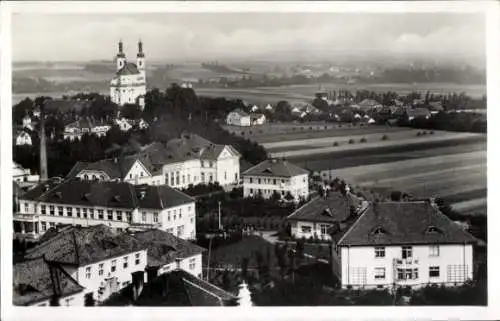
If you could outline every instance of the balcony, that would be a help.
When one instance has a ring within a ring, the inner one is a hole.
[[[411,257],[409,258],[404,258],[406,259],[401,258],[397,258],[393,260],[393,263],[396,268],[405,268],[418,267],[419,265],[419,259],[417,258]]]
[[[38,220],[39,216],[38,214],[17,213],[16,213],[14,213],[13,218],[14,220],[21,221],[34,222]]]

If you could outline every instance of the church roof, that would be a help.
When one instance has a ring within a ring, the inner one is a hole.
[[[124,66],[117,72],[117,76],[132,75],[136,74],[140,74],[140,72],[138,69],[136,64],[126,62]]]

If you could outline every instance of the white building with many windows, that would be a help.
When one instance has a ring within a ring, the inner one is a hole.
[[[72,122],[66,125],[63,132],[63,138],[72,141],[76,139],[81,139],[86,134],[91,135],[95,135],[98,137],[104,137],[111,128],[111,126],[105,122],[99,120],[95,120],[90,118],[83,118]]]
[[[177,190],[167,186],[137,185],[121,182],[107,182],[83,181],[76,179],[71,179],[61,182],[57,179],[52,179],[46,182],[42,183],[20,196],[19,201],[19,212],[14,213],[14,228],[15,236],[36,239],[51,227],[63,224],[82,226],[89,226],[103,224],[118,230],[141,230],[155,228],[170,232],[180,238],[187,239],[194,239],[196,235],[195,223],[196,215],[194,199]]]
[[[142,43],[140,40],[138,43],[137,63],[127,62],[126,57],[123,51],[123,44],[120,39],[119,46],[119,51],[115,59],[116,63],[117,71],[110,83],[110,93],[111,101],[120,106],[127,104],[138,104],[144,109],[144,99],[146,92],[146,78],[145,55],[142,47]]]
[[[476,239],[442,213],[430,202],[395,202],[373,203],[367,208],[338,241],[336,248],[341,261],[341,279],[342,287],[367,288],[402,286],[417,287],[433,283],[451,286],[462,284],[473,277],[473,247]]]
[[[25,259],[32,259],[43,257],[50,263],[58,264],[81,286],[85,289],[85,296],[91,296],[97,301],[102,301],[132,282],[132,274],[139,272],[140,276],[144,281],[144,273],[147,263],[147,248],[132,237],[124,233],[117,233],[105,225],[97,225],[89,228],[70,227],[61,230],[45,238],[39,245],[28,251]]]
[[[260,196],[264,198],[270,198],[276,192],[284,198],[288,193],[297,201],[302,198],[307,198],[309,194],[309,188],[308,171],[293,164],[285,160],[272,159],[261,162],[257,165],[250,168],[243,173],[243,189],[244,197],[249,197]]]

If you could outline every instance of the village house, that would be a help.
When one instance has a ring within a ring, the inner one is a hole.
[[[147,248],[132,237],[124,233],[117,233],[107,226],[100,224],[88,228],[68,227],[60,230],[44,238],[43,242],[28,251],[24,258],[29,260],[42,257],[50,263],[59,265],[68,275],[84,288],[86,297],[92,297],[96,302],[101,302],[114,293],[131,283],[133,274],[139,273],[143,279],[147,261]]]
[[[416,118],[422,118],[429,119],[430,115],[431,117],[431,112],[426,108],[412,108],[406,110],[406,114],[408,121],[411,121]]]
[[[60,266],[55,264],[51,264],[42,257],[27,260],[13,265],[13,305],[18,306],[49,306],[57,300],[60,306],[84,306],[84,300],[85,288],[79,284],[75,279]]]
[[[34,136],[34,132],[33,132],[28,129],[21,129],[23,130],[18,130],[15,134],[15,145],[18,146],[25,146],[25,145],[29,146],[33,145],[33,140],[35,140],[31,137]]]
[[[300,199],[307,198],[309,194],[309,182],[308,178],[309,172],[285,160],[274,159],[270,160],[266,160],[252,167],[243,173],[243,193],[244,197],[249,197],[260,196],[264,198],[271,198],[275,192],[283,198],[289,194],[297,201]]]
[[[266,121],[266,117],[264,114],[256,113],[252,113],[250,114],[251,124],[252,126],[259,125],[263,125]]]
[[[240,126],[251,126],[251,118],[249,114],[240,109],[236,109],[228,114],[226,118],[226,123],[227,125]]]
[[[105,136],[112,126],[102,121],[89,118],[83,118],[72,122],[68,124],[64,127],[63,138],[72,141],[76,139],[80,139],[86,134],[93,134],[99,137]]]
[[[339,239],[336,243],[337,253],[340,257],[341,265],[341,282],[343,288],[351,287],[358,288],[378,288],[398,286],[405,286],[416,287],[429,284],[441,284],[449,286],[459,285],[473,278],[473,244],[477,241],[460,226],[441,213],[437,207],[428,200],[418,202],[373,202],[369,206]]]
[[[343,229],[346,224],[354,218],[366,208],[367,202],[360,199],[356,196],[348,192],[345,196],[339,192],[335,192],[327,190],[323,196],[316,197],[295,211],[287,217],[287,221],[291,223],[291,233],[292,237],[297,238],[328,240],[332,240],[332,229]]]
[[[128,131],[135,127],[139,129],[145,129],[149,127],[148,123],[141,119],[136,120],[128,119],[121,117],[123,118],[118,118],[114,121],[116,125],[120,128],[121,131]]]
[[[122,182],[110,182],[82,181],[78,179],[70,179],[63,181],[53,178],[48,181],[42,183],[28,191],[19,197],[19,212],[14,213],[14,231],[15,237],[37,239],[51,227],[63,224],[86,226],[104,224],[118,230],[129,230],[138,231],[147,229],[156,228],[169,232],[183,239],[192,239],[196,238],[195,219],[195,200],[183,193],[168,186],[134,185]]]
[[[357,106],[359,109],[364,111],[375,110],[382,107],[382,105],[378,102],[376,100],[370,99],[364,99],[364,100],[360,102]]]

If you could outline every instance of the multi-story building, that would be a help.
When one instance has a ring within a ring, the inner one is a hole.
[[[137,63],[127,62],[126,57],[123,51],[123,44],[120,39],[119,46],[119,51],[115,57],[117,70],[116,74],[112,79],[110,83],[110,93],[111,101],[120,106],[127,104],[137,104],[144,108],[144,99],[146,92],[146,76],[145,55],[142,46],[142,42],[139,40],[138,44]]]
[[[296,200],[309,197],[309,188],[308,171],[297,166],[285,160],[272,159],[266,160],[247,170],[243,173],[243,187],[244,197],[252,197],[258,195],[264,198],[270,198],[275,192],[284,197],[289,194]]]
[[[87,228],[69,227],[61,230],[45,238],[39,245],[28,251],[25,258],[29,260],[43,257],[46,261],[59,266],[73,279],[85,289],[85,296],[90,297],[99,302],[104,300],[114,293],[131,283],[133,274],[139,273],[144,280],[144,273],[147,263],[147,248],[135,239],[124,233],[117,233],[105,225],[97,225]]]
[[[183,134],[181,138],[173,139],[166,144],[156,142],[145,147],[137,154],[118,159],[107,159],[92,163],[78,162],[68,174],[68,178],[77,177],[83,179],[107,181],[120,179],[133,184],[166,185],[176,188],[185,188],[191,185],[217,183],[222,186],[238,184],[240,179],[240,154],[232,146],[214,144],[198,135],[190,134]]]
[[[317,197],[299,208],[287,217],[287,221],[291,222],[291,235],[296,238],[314,238],[322,240],[332,240],[332,236],[336,230],[340,230],[346,225],[354,219],[367,208],[368,202],[362,200],[349,192],[345,195],[339,192],[334,192],[326,191],[324,196]]]
[[[142,119],[136,119],[138,120],[132,119],[128,119],[121,117],[123,118],[119,118],[115,119],[115,124],[123,131],[128,131],[135,127],[139,129],[145,129],[149,127],[148,123]]]
[[[131,234],[137,241],[147,248],[148,252],[148,260],[147,269],[153,269],[157,272],[153,274],[161,274],[172,271],[178,268],[201,278],[202,274],[202,255],[205,249],[190,242],[174,236],[171,231],[168,232],[157,229],[148,230]]]
[[[58,304],[61,306],[84,306],[84,300],[85,288],[79,284],[76,280],[59,265],[49,263],[42,257],[29,259],[13,265],[13,305],[18,306],[46,306]]]
[[[86,226],[103,224],[119,230],[140,230],[155,228],[171,232],[182,239],[192,239],[196,238],[195,219],[195,200],[181,192],[168,186],[134,185],[123,182],[110,182],[82,181],[78,179],[70,179],[62,182],[55,178],[40,184],[19,197],[19,212],[14,213],[14,231],[16,236],[36,239],[48,229],[63,224]]]
[[[429,201],[420,202],[394,202],[372,203],[347,230],[336,245],[336,251],[340,257],[341,265],[341,279],[342,287],[369,288],[401,286],[417,287],[423,285],[430,284],[459,285],[473,278],[473,245],[476,241],[474,237],[468,233],[460,226],[441,213],[437,207]]]
[[[101,137],[106,136],[107,132],[111,129],[110,125],[102,121],[88,118],[83,118],[72,122],[64,127],[63,138],[72,141],[76,139],[81,139],[85,134],[94,135]]]
[[[240,109],[236,109],[228,114],[226,118],[226,121],[227,125],[242,126],[251,126],[251,118],[249,114]]]

